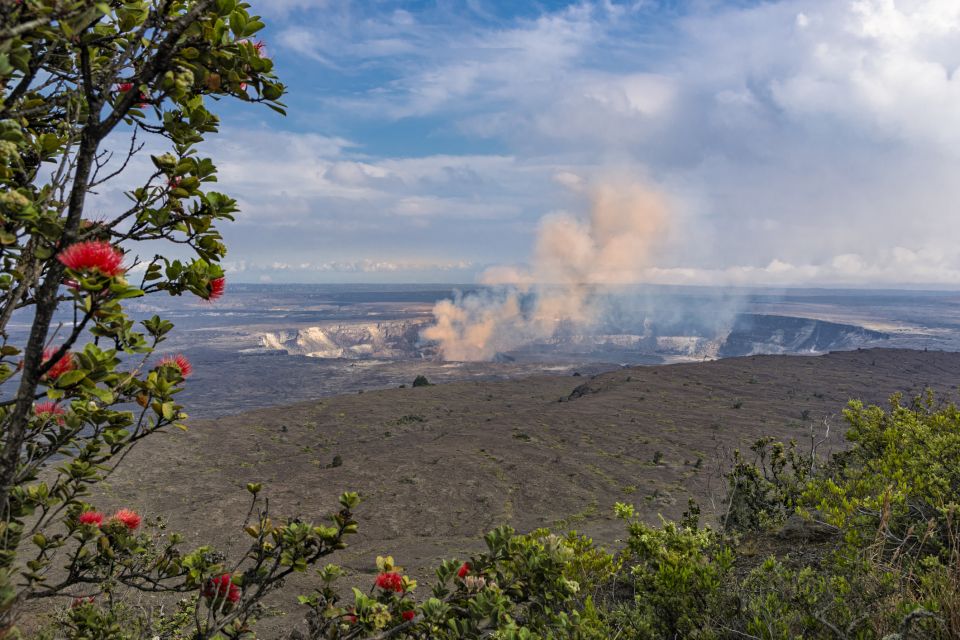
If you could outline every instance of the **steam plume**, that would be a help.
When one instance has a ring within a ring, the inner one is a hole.
[[[595,292],[605,286],[642,283],[644,271],[650,264],[655,243],[663,234],[667,221],[667,203],[660,194],[636,183],[610,182],[584,189],[579,181],[568,176],[567,183],[589,193],[591,204],[589,216],[583,220],[566,213],[550,214],[540,221],[532,266],[528,270],[494,266],[482,275],[482,283],[494,287],[480,293],[437,303],[433,310],[436,323],[423,331],[423,338],[438,342],[443,359],[463,361],[491,359],[495,354],[553,335],[563,326],[589,327],[598,321],[597,305],[592,303]]]

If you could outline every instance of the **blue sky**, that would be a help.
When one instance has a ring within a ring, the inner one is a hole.
[[[289,88],[289,117],[241,105],[225,105],[223,134],[208,146],[221,171],[223,189],[240,199],[244,214],[226,230],[229,276],[239,282],[470,282],[490,279],[489,269],[508,266],[537,275],[547,222],[559,215],[581,222],[585,243],[600,243],[590,209],[599,191],[641,186],[667,202],[666,218],[635,251],[643,253],[618,280],[690,284],[946,286],[959,282],[960,182],[960,3],[955,0],[787,0],[759,2],[602,1],[590,2],[253,0],[253,8],[268,21],[266,49]]]

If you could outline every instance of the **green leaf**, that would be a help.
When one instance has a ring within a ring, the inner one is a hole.
[[[127,289],[119,293],[114,294],[114,299],[118,300],[141,297],[145,295],[145,292],[137,288],[127,288]]]
[[[93,387],[86,390],[97,398],[106,405],[110,405],[114,403],[115,397],[111,391],[98,387]]]
[[[87,377],[87,372],[82,370],[72,370],[64,373],[56,379],[56,386],[60,388],[67,388],[73,386],[83,380]]]
[[[246,29],[247,19],[242,10],[238,9],[232,12],[230,16],[230,27],[235,36],[243,38],[242,37],[246,35]]]

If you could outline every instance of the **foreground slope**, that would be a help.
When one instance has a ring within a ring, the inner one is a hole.
[[[319,521],[335,506],[338,493],[356,489],[366,498],[358,513],[362,532],[337,561],[358,572],[372,573],[374,556],[390,552],[417,577],[428,578],[439,558],[465,555],[480,546],[482,533],[504,522],[524,531],[541,526],[582,530],[607,543],[623,536],[622,524],[611,517],[613,502],[632,501],[646,518],[679,516],[693,496],[708,515],[721,508],[723,472],[735,447],[744,448],[762,435],[808,442],[811,428],[823,429],[824,420],[832,426],[831,439],[820,451],[842,447],[840,411],[850,397],[881,404],[893,392],[915,393],[928,386],[950,394],[960,385],[960,354],[895,350],[865,350],[814,357],[756,356],[693,364],[625,369],[594,377],[539,377],[503,382],[470,382],[372,392],[262,410],[192,424],[189,432],[160,435],[133,452],[95,500],[138,508],[148,516],[162,515],[191,539],[223,543],[238,531],[247,507],[245,482],[263,482],[273,512]]]

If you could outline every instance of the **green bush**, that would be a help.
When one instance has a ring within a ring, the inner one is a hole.
[[[788,456],[775,444],[771,464],[763,469],[739,461],[731,475],[731,488],[742,493],[734,523],[740,531],[766,532],[766,539],[776,539],[776,525],[792,512],[800,515],[823,539],[766,559],[733,588],[745,595],[739,621],[744,631],[760,638],[952,638],[960,636],[960,529],[956,520],[960,498],[960,411],[952,404],[938,406],[930,393],[905,406],[896,395],[888,411],[851,402],[845,412],[851,449],[838,454],[814,472],[814,460],[796,456],[794,446]]]
[[[621,504],[620,515],[629,520],[627,546],[622,555],[623,566],[629,569],[624,579],[635,594],[632,601],[615,607],[610,614],[608,624],[612,628],[629,631],[625,637],[638,638],[659,638],[690,637],[707,638],[716,637],[711,628],[711,617],[717,609],[723,606],[723,586],[732,568],[733,553],[718,533],[709,528],[698,528],[695,523],[681,524],[663,521],[658,528],[631,518],[631,510],[624,510]]]
[[[562,538],[541,529],[526,535],[517,535],[510,527],[500,527],[485,536],[487,551],[464,561],[446,561],[436,570],[437,580],[428,598],[418,606],[411,597],[418,584],[402,574],[391,558],[378,558],[378,576],[369,594],[354,588],[351,604],[342,603],[332,583],[340,574],[328,568],[320,572],[325,586],[300,600],[311,609],[308,619],[310,638],[357,638],[376,637],[390,628],[392,637],[449,639],[493,637],[514,640],[541,638],[602,638],[601,625],[589,596],[582,596],[585,585],[592,588],[608,580],[614,569],[614,558],[594,546],[589,539],[572,534]]]
[[[610,637],[663,638],[861,639],[960,638],[960,528],[957,513],[960,495],[960,411],[952,404],[938,406],[929,394],[905,406],[894,396],[889,411],[852,401],[845,412],[851,449],[819,461],[813,450],[801,455],[795,443],[784,445],[765,438],[752,445],[752,462],[737,453],[728,480],[727,509],[720,519],[728,526],[722,531],[699,530],[691,519],[655,527],[632,520],[633,508],[618,504],[618,514],[630,521],[627,546],[620,558],[634,597],[604,600],[598,614]]]

